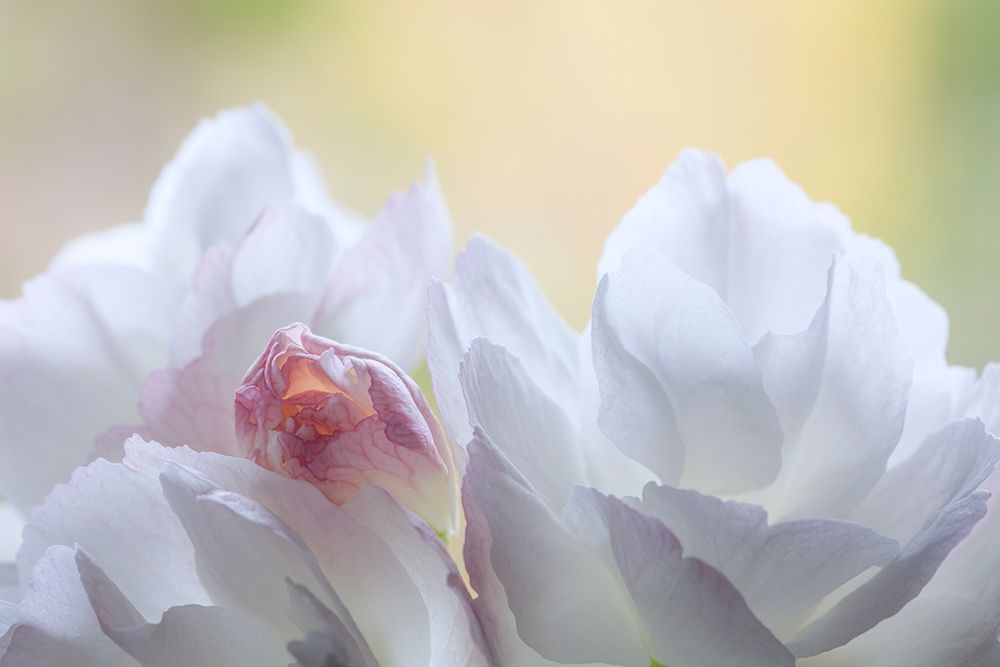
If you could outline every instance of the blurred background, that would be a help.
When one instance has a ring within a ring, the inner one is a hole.
[[[348,0],[61,0],[0,0],[0,298],[14,297],[23,281],[42,270],[63,242],[79,233],[138,219],[153,180],[198,118],[224,107],[261,99],[285,119],[300,146],[310,149],[324,169],[332,196],[348,207],[371,216],[387,194],[421,175],[424,155],[434,156],[461,241],[479,229],[522,256],[564,314],[578,326],[587,320],[595,264],[604,236],[685,145],[718,151],[729,163],[770,155],[815,198],[834,201],[852,218],[857,229],[883,238],[897,249],[905,273],[951,312],[951,361],[975,366],[1000,357],[1000,260],[1000,38],[1000,3],[984,0],[899,0],[817,3],[792,0],[609,3],[585,0],[510,0],[499,2]]]

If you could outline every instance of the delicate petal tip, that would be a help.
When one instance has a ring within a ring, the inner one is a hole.
[[[295,197],[295,187],[292,171],[292,149],[288,132],[276,117],[260,105],[226,110],[211,118],[202,120],[183,142],[175,157],[165,166],[152,190],[144,217],[150,229],[154,265],[186,281],[203,251],[222,239],[234,243],[244,234],[265,204]]]

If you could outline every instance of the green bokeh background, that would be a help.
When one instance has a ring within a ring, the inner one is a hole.
[[[521,255],[571,322],[582,325],[588,314],[595,263],[605,234],[685,145],[720,152],[729,163],[770,155],[815,198],[835,201],[860,229],[895,246],[905,273],[950,310],[952,325],[951,360],[977,366],[999,356],[1000,224],[1000,4],[986,0],[801,2],[791,0],[609,3],[583,0],[464,2],[457,0],[162,0],[0,0],[0,297],[12,297],[72,235],[138,218],[156,173],[198,118],[226,106],[262,99],[284,117],[300,145],[311,149],[326,172],[332,195],[351,208],[372,215],[386,194],[421,174],[423,157],[435,157],[460,238],[481,230]]]

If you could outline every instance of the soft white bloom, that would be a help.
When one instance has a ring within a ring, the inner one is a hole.
[[[407,193],[392,197],[370,226],[331,203],[309,158],[293,148],[286,130],[264,107],[256,106],[228,111],[201,123],[187,139],[155,185],[142,221],[72,241],[45,274],[27,283],[19,301],[0,303],[0,446],[4,456],[0,472],[0,493],[24,512],[96,452],[119,457],[123,440],[136,430],[165,444],[225,452],[236,451],[232,417],[234,391],[275,328],[301,320],[320,334],[382,353],[404,368],[412,369],[423,359],[425,287],[430,277],[446,275],[450,264],[452,228],[432,171]]]
[[[379,488],[368,486],[338,508],[310,484],[273,473],[246,459],[162,446],[131,438],[121,464],[100,460],[76,471],[68,484],[58,486],[32,513],[17,562],[20,586],[5,593],[19,602],[0,602],[0,666],[72,665],[82,667],[187,667],[193,665],[231,666],[368,667],[399,665],[488,665],[479,627],[459,574],[436,537]]]
[[[155,186],[143,221],[73,242],[18,301],[0,304],[0,405],[0,492],[30,514],[14,567],[0,567],[0,666],[49,665],[178,667],[192,665],[331,667],[584,664],[635,667],[910,667],[989,667],[1000,663],[1000,515],[989,492],[1000,487],[1000,368],[990,367],[981,375],[946,363],[947,320],[943,310],[903,278],[889,248],[855,232],[833,206],[813,202],[768,161],[744,164],[727,174],[718,158],[688,151],[624,218],[605,244],[590,325],[580,334],[564,324],[519,262],[489,241],[474,237],[445,284],[449,264],[450,224],[433,176],[391,201],[370,227],[330,202],[312,168],[267,111],[254,107],[226,112],[196,129]],[[419,363],[425,345],[442,424],[405,370]],[[439,538],[456,538],[465,518],[464,562],[475,600]]]
[[[501,664],[600,663],[643,666],[793,665],[992,665],[999,659],[1000,582],[993,513],[961,544],[987,512],[986,482],[1000,455],[995,433],[997,376],[948,367],[944,358],[948,322],[940,308],[900,275],[895,259],[885,245],[854,233],[833,206],[813,203],[770,162],[748,162],[727,175],[716,157],[687,151],[611,234],[605,250],[591,324],[582,336],[567,329],[517,262],[487,241],[474,239],[459,260],[452,285],[436,284],[431,293],[429,362],[445,425],[459,442],[471,442],[463,495],[468,523],[466,562],[488,636]]]

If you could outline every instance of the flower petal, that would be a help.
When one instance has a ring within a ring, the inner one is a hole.
[[[186,667],[190,665],[210,665],[221,667],[270,667],[288,660],[283,641],[264,624],[240,612],[220,607],[189,605],[169,608],[157,624],[148,623],[100,568],[83,551],[76,551],[76,561],[84,588],[104,633],[144,667]]]
[[[1000,363],[991,363],[984,368],[981,377],[968,387],[962,394],[955,408],[955,414],[959,417],[977,417],[983,420],[987,429],[991,434],[1000,436]]]
[[[946,351],[948,336],[948,318],[945,310],[914,285],[890,273],[887,268],[887,295],[901,335],[913,359],[913,378],[903,432],[890,460],[890,465],[908,458],[921,444],[926,437],[954,418],[957,400],[975,380],[975,373],[972,369],[947,366]]]
[[[492,567],[502,584],[522,640],[541,655],[558,662],[575,663],[603,662],[631,667],[647,667],[649,660],[645,654],[629,603],[614,576],[564,525],[560,517],[544,504],[533,487],[483,434],[478,432],[469,447],[470,459],[464,488],[485,521],[492,539],[489,556]]]
[[[978,420],[969,419],[949,424],[928,438],[912,457],[889,470],[879,481],[871,493],[857,509],[852,518],[906,543],[917,534],[923,525],[944,507],[971,494],[991,475],[1000,459],[1000,442],[985,431],[983,423]]]
[[[898,613],[849,643],[833,651],[798,661],[800,667],[855,667],[859,665],[876,665],[880,667],[985,667],[1000,664],[1000,644],[997,640],[998,613],[995,609],[963,598],[950,596],[926,598],[922,594]]]
[[[175,333],[171,342],[171,366],[180,367],[195,359],[201,350],[203,337],[213,324],[238,308],[252,305],[257,299],[288,293],[307,302],[298,319],[307,320],[311,318],[330,275],[336,249],[333,235],[326,221],[295,205],[284,203],[266,207],[244,236],[233,247],[224,242],[210,248],[200,259],[190,291],[180,309]]]
[[[365,489],[342,507],[333,506],[314,486],[270,472],[248,460],[208,453],[197,453],[184,448],[165,448],[135,440],[129,444],[127,463],[160,472],[172,462],[198,472],[226,491],[244,496],[266,508],[304,542],[316,558],[321,569],[369,642],[388,665],[412,660],[419,665],[435,652],[461,651],[462,643],[473,655],[478,629],[465,624],[466,615],[455,609],[468,602],[456,592],[446,556],[404,518],[406,514],[388,495],[377,489]],[[428,559],[441,559],[433,578],[419,578],[417,573],[431,567]],[[299,578],[294,581],[307,584],[309,578]],[[406,554],[406,565],[400,560]]]
[[[665,483],[681,483],[712,493],[735,493],[761,487],[774,479],[781,465],[782,434],[775,411],[764,392],[754,358],[733,315],[710,288],[678,270],[657,253],[637,250],[627,253],[621,266],[603,279],[594,302],[593,329],[594,359],[602,398],[599,421],[604,432],[628,454],[648,467]]]
[[[164,495],[183,525],[193,545],[200,578],[214,603],[232,609],[239,609],[260,620],[284,637],[292,638],[297,634],[282,607],[273,603],[286,597],[286,579],[305,582],[308,587],[333,593],[311,551],[291,529],[264,507],[244,496],[223,490],[196,473],[178,466],[170,466],[160,477]]]
[[[654,663],[682,667],[737,664],[748,667],[794,667],[794,658],[749,609],[740,593],[721,573],[697,558],[684,557],[679,541],[662,523],[629,507],[619,500],[579,486],[564,512],[570,524],[591,548],[602,554],[619,575],[637,612],[644,639]]]
[[[73,547],[57,545],[48,549],[35,565],[31,573],[32,582],[18,608],[18,618],[0,642],[0,649],[6,643],[7,649],[0,659],[0,667],[36,667],[40,665],[72,665],[76,667],[136,667],[136,663],[103,634],[92,609],[80,579]]]
[[[488,519],[478,505],[478,495],[467,481],[463,486],[463,505],[465,513],[466,529],[463,551],[463,558],[472,587],[478,594],[472,603],[481,624],[495,664],[529,667],[555,667],[559,664],[542,658],[536,651],[526,645],[518,634],[516,623],[503,585],[494,569],[491,556],[493,539]]]
[[[427,289],[432,279],[446,276],[450,267],[452,240],[451,221],[432,167],[428,166],[425,181],[413,185],[407,193],[395,195],[387,202],[371,227],[361,239],[345,253],[337,267],[315,319],[313,328],[321,335],[379,352],[392,359],[405,369],[413,370],[423,358],[426,345],[426,327]],[[385,326],[385,314],[392,312],[393,326]]]
[[[786,436],[781,474],[769,490],[781,517],[796,516],[847,517],[878,481],[901,434],[912,373],[912,362],[897,328],[887,297],[881,267],[867,259],[848,255],[837,261],[830,271],[827,297],[807,331],[793,336],[767,335],[754,350],[763,373],[765,389],[776,407]]]
[[[727,178],[724,165],[717,156],[686,149],[649,193],[645,194],[607,239],[598,274],[602,276],[616,269],[630,248],[645,248],[659,251],[682,271],[713,288],[734,313],[749,341],[756,342],[767,330],[793,334],[805,327],[822,298],[825,285],[825,270],[849,228],[848,220],[831,204],[815,203],[771,161],[758,160],[738,165]]]
[[[306,588],[289,580],[288,585],[292,604],[290,616],[295,624],[304,632],[304,639],[290,642],[288,648],[298,661],[298,667],[327,667],[331,665],[343,667],[379,667],[366,644],[352,633],[351,629]]]
[[[22,542],[22,533],[25,523],[25,517],[9,503],[0,500],[0,563],[8,563],[13,561]],[[0,575],[0,592],[7,584]],[[0,565],[1,571],[5,565]]]
[[[440,540],[423,522],[408,514],[383,490],[370,486],[363,489],[342,508],[365,526],[389,548],[417,588],[428,612],[429,628],[425,631],[431,639],[429,665],[456,665],[485,667],[488,663],[479,621],[473,613],[469,593],[454,563],[445,551]],[[380,624],[385,632],[399,637],[401,629],[388,623],[383,609]],[[373,600],[373,606],[385,605],[391,597],[381,601]],[[368,588],[365,592],[366,597],[376,597]],[[394,661],[407,654],[404,650]],[[392,591],[387,590],[390,596],[395,597]]]
[[[721,500],[695,492],[650,484],[644,490],[642,502],[636,505],[637,509],[660,520],[679,540],[688,556],[697,558],[720,571],[744,596],[751,610],[777,636],[784,638],[799,628],[805,618],[828,594],[872,566],[884,564],[899,551],[898,543],[863,526],[842,521],[811,519],[768,525],[766,512],[759,506]]]
[[[976,492],[949,505],[932,517],[902,551],[867,582],[850,593],[825,614],[803,629],[789,646],[797,657],[808,657],[836,648],[869,630],[885,619],[897,613],[922,590],[954,547],[967,537],[974,526],[986,513],[987,492]]]
[[[0,375],[4,379],[0,392],[0,441],[5,449],[4,465],[0,467],[0,494],[25,512],[92,455],[95,438],[111,424],[135,422],[135,404],[144,375],[166,360],[166,339],[181,296],[178,286],[169,280],[127,267],[72,267],[43,275],[25,285],[23,298],[0,307]]]
[[[577,338],[540,291],[527,269],[508,253],[487,239],[477,236],[472,238],[457,260],[452,284],[433,283],[429,291],[429,317],[430,336],[427,357],[443,422],[451,439],[464,447],[472,434],[459,381],[459,364],[473,338],[484,337],[505,348],[522,363],[527,373],[550,399],[559,403],[576,394]]]
[[[172,161],[165,167],[151,193],[144,217],[151,233],[150,247],[155,265],[183,280],[190,276],[203,252],[222,239],[234,245],[251,225],[266,204],[293,198],[295,189],[291,163],[292,150],[286,130],[274,116],[261,105],[227,110],[214,118],[203,120],[185,140]]]
[[[18,555],[18,564],[22,582],[31,581],[31,570],[54,545],[83,548],[98,561],[145,616],[155,617],[171,606],[190,603],[209,604],[210,600],[197,575],[191,544],[182,526],[163,498],[156,475],[130,465],[113,464],[103,460],[99,460],[75,471],[69,483],[57,486],[41,505],[33,511],[24,535],[24,543]],[[157,586],[149,586],[150,571],[157,572]]]
[[[586,483],[587,479],[580,449],[577,443],[578,433],[561,407],[552,401],[527,374],[522,364],[505,349],[482,338],[475,338],[460,366],[460,377],[468,408],[470,424],[481,429],[538,491],[549,507],[558,512],[562,508],[574,485]]]
[[[127,223],[103,230],[86,234],[71,240],[62,248],[50,264],[50,268],[62,268],[78,265],[107,264],[119,264],[144,269],[151,269],[148,228],[141,223]]]

